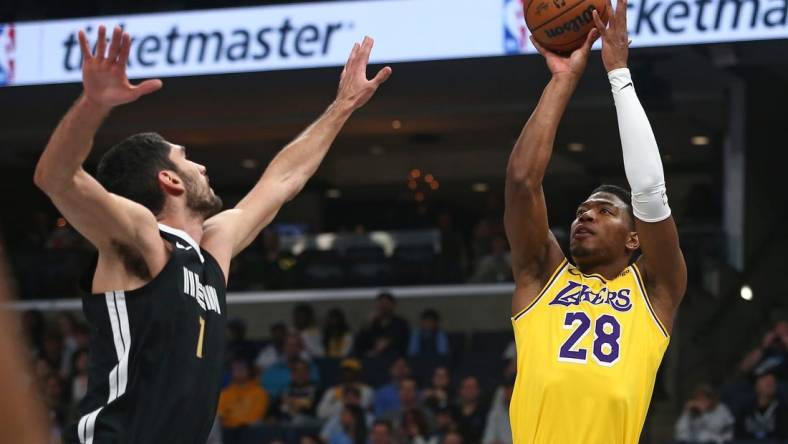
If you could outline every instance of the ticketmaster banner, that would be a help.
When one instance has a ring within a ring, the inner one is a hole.
[[[196,11],[0,24],[0,85],[29,85],[80,81],[81,58],[76,34],[82,28],[94,42],[98,25],[121,26],[133,36],[128,75],[133,78],[181,76],[338,66],[344,63],[353,43],[368,35],[377,39],[371,62],[384,63],[497,56],[535,52],[528,41],[523,19],[522,0],[376,0],[314,3]],[[627,10],[634,47],[678,45],[788,38],[788,0],[630,0]],[[568,0],[535,0],[546,2],[572,2]]]

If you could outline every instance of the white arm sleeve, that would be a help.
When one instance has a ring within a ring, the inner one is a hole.
[[[658,222],[666,219],[672,214],[667,199],[663,168],[657,143],[648,119],[635,91],[629,68],[620,68],[608,73],[617,112],[626,175],[631,189],[633,213],[639,219],[646,222]]]

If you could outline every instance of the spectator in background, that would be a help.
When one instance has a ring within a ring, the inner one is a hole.
[[[768,373],[773,373],[781,380],[788,381],[788,321],[783,320],[776,323],[774,327],[764,335],[761,346],[747,354],[740,365],[740,371],[745,374],[759,376]]]
[[[467,250],[465,244],[465,240],[462,234],[454,225],[452,214],[448,211],[438,215],[437,226],[440,232],[441,250],[438,259],[437,269],[438,275],[442,282],[459,282],[464,279],[463,276],[467,267]]]
[[[473,229],[471,247],[474,260],[476,263],[481,258],[490,253],[492,249],[492,241],[495,230],[495,224],[490,217],[485,217],[478,222]]]
[[[447,334],[440,328],[440,317],[437,311],[433,309],[427,309],[421,314],[420,321],[420,327],[412,331],[408,351],[408,355],[412,357],[429,357],[448,356],[449,352],[449,344]]]
[[[388,412],[399,408],[399,386],[401,381],[410,376],[411,372],[410,368],[405,358],[399,357],[390,365],[389,374],[391,378],[389,383],[381,387],[375,392],[374,409],[374,413],[376,417],[380,417]]]
[[[343,358],[349,355],[353,345],[353,338],[348,325],[344,314],[342,310],[338,308],[332,308],[327,314],[323,330],[323,348],[325,352],[325,357],[330,358]]]
[[[777,398],[777,379],[773,374],[769,373],[757,377],[755,387],[756,398],[754,403],[741,418],[737,418],[736,435],[737,439],[754,439],[758,440],[775,438],[780,439],[788,438],[788,407]]]
[[[404,437],[403,444],[439,444],[438,436],[433,435],[432,430],[428,424],[427,419],[422,411],[418,409],[412,409],[404,412],[401,426]]]
[[[41,357],[46,360],[52,370],[59,373],[61,371],[64,359],[63,346],[62,338],[58,332],[52,329],[45,334],[43,342],[43,348]]]
[[[693,391],[690,397],[685,404],[684,409],[675,426],[675,440],[681,442],[721,443],[733,440],[735,419],[729,409],[719,401],[718,396],[708,384],[700,384]]]
[[[395,313],[396,302],[392,294],[387,292],[383,292],[378,295],[376,303],[376,309],[369,324],[359,333],[356,344],[356,353],[365,356],[404,355],[407,350],[410,329],[407,321]]]
[[[299,444],[321,444],[321,440],[320,439],[317,435],[310,433],[308,434],[302,435],[300,439],[299,440]]]
[[[506,239],[500,235],[495,235],[492,240],[492,248],[490,252],[482,256],[477,263],[471,281],[474,282],[509,282],[513,280],[512,275],[512,271],[511,256],[507,248],[508,247]]]
[[[315,416],[318,397],[318,388],[310,379],[310,371],[309,364],[302,360],[296,360],[291,365],[291,381],[289,385],[283,392],[281,397],[280,408],[283,418],[288,422],[295,425],[313,425],[317,423],[317,419]]]
[[[41,355],[43,348],[43,341],[45,330],[45,321],[42,313],[37,310],[26,310],[22,316],[22,325],[24,336],[28,341],[28,343],[33,355]]]
[[[323,440],[326,441],[334,434],[342,429],[341,417],[345,407],[350,406],[360,406],[365,413],[365,418],[368,425],[372,425],[374,418],[368,411],[361,406],[361,392],[354,387],[350,386],[345,388],[343,396],[343,403],[340,409],[333,415],[327,418],[321,431],[320,435]]]
[[[352,388],[360,394],[360,405],[365,411],[369,411],[372,407],[374,399],[374,392],[371,387],[361,381],[361,373],[362,367],[360,361],[354,358],[345,358],[340,364],[342,375],[342,382],[330,388],[324,393],[317,410],[317,414],[320,419],[327,419],[338,414],[344,406],[344,398],[349,388]]]
[[[63,387],[63,383],[60,377],[57,373],[53,372],[46,378],[44,388],[43,386],[44,403],[49,412],[51,420],[62,430],[66,424],[69,410]]]
[[[386,412],[379,416],[380,419],[388,420],[393,424],[399,426],[403,424],[403,419],[408,412],[417,411],[425,420],[427,424],[427,429],[430,433],[434,428],[435,422],[434,417],[429,410],[424,409],[419,403],[418,388],[416,380],[408,377],[403,379],[400,383],[398,393],[399,397],[398,408]]]
[[[274,229],[268,229],[263,231],[261,240],[263,252],[263,258],[262,269],[258,272],[258,276],[266,276],[263,284],[266,289],[283,289],[288,287],[292,270],[295,265],[295,260],[292,254],[281,250],[279,235]]]
[[[247,432],[248,427],[262,421],[266,414],[269,406],[269,397],[265,390],[259,386],[253,373],[253,367],[250,362],[242,358],[234,358],[231,363],[231,383],[220,394],[217,413],[222,426],[223,444],[239,444],[244,442],[244,436]]]
[[[388,421],[382,420],[377,420],[372,424],[369,440],[369,444],[395,444],[392,426]]]
[[[517,371],[516,346],[515,341],[511,340],[504,351],[502,357],[504,361],[504,367],[503,374],[505,379],[512,377],[513,379],[516,375]]]
[[[44,359],[39,357],[34,360],[34,369],[35,383],[40,387],[44,387],[49,376],[55,373],[50,364]]]
[[[255,346],[253,342],[247,339],[247,329],[246,322],[242,319],[237,318],[230,320],[227,324],[227,328],[228,342],[225,351],[225,356],[230,359],[237,357],[242,358],[250,362],[254,359],[255,350]]]
[[[342,429],[332,434],[328,439],[327,444],[367,444],[367,428],[365,416],[363,410],[360,406],[352,405],[348,405],[343,410],[341,416],[341,421]]]
[[[435,413],[439,410],[447,408],[453,405],[453,398],[452,394],[450,374],[447,368],[443,366],[438,366],[433,370],[433,374],[431,380],[431,384],[427,389],[423,390],[421,397],[424,405]]]
[[[453,431],[446,434],[441,444],[463,444],[470,443],[464,439],[463,435],[458,432]]]
[[[78,412],[78,404],[84,397],[87,392],[88,372],[89,357],[87,348],[83,348],[76,351],[73,356],[72,367],[69,374],[70,388],[69,420],[73,420],[77,418],[75,416]]]
[[[496,395],[488,414],[483,436],[482,440],[482,444],[512,444],[512,438],[511,425],[509,417],[509,406],[511,401],[515,379],[510,377],[505,384],[496,391]]]
[[[259,353],[256,359],[255,364],[258,370],[262,372],[269,367],[282,360],[284,355],[283,351],[285,340],[287,336],[287,326],[283,323],[276,323],[270,328],[271,340]]]
[[[77,321],[73,314],[69,312],[59,312],[56,317],[56,321],[59,333],[62,339],[62,352],[63,356],[61,362],[61,366],[58,370],[62,376],[68,376],[72,366],[73,355],[80,346],[77,333]]]
[[[293,324],[295,331],[299,333],[302,339],[305,351],[312,357],[322,357],[326,354],[323,345],[322,333],[317,325],[316,318],[313,307],[308,304],[297,304],[293,310]]]
[[[289,287],[291,272],[295,264],[294,256],[280,250],[279,238],[274,228],[268,227],[258,237],[258,241],[243,252],[234,259],[230,270],[231,276],[229,280],[232,290],[246,290],[283,289]]]
[[[444,442],[445,437],[450,433],[459,430],[451,408],[441,408],[435,414],[436,434],[440,441],[440,442]]]
[[[479,382],[477,378],[473,376],[468,376],[462,380],[458,393],[457,402],[455,405],[454,414],[458,424],[458,432],[463,436],[463,441],[471,444],[480,442],[482,432],[485,426],[486,412],[481,403]]]
[[[281,394],[290,384],[292,380],[292,366],[298,362],[307,362],[310,369],[310,380],[314,383],[319,383],[319,373],[318,369],[311,360],[304,359],[304,352],[301,337],[300,335],[293,333],[286,337],[283,347],[283,358],[269,367],[262,375],[262,385],[271,396],[278,399]]]

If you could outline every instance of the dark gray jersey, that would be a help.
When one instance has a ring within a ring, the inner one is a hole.
[[[88,391],[80,406],[79,420],[69,428],[65,437],[65,443],[98,444],[123,443],[164,443],[205,444],[215,417],[222,377],[226,319],[226,288],[224,276],[216,260],[200,248],[186,232],[159,224],[161,236],[172,244],[172,254],[164,269],[150,282],[138,290],[109,292],[102,294],[86,294],[83,298],[83,309],[91,328],[91,337]]]

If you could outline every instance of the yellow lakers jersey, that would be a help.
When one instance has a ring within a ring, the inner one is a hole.
[[[526,308],[512,318],[517,352],[517,376],[510,406],[510,416],[514,444],[637,444],[652,394],[656,374],[670,338],[650,304],[637,265],[628,267],[612,281],[597,275],[584,275],[576,267],[564,260],[535,300]]]

